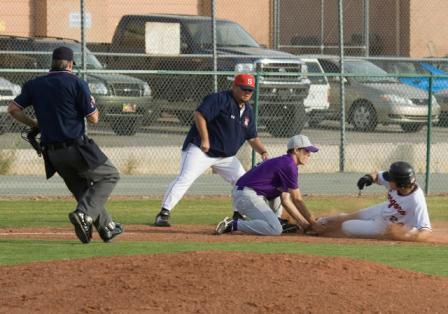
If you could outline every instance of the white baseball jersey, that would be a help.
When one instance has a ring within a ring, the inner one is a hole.
[[[383,172],[378,173],[378,183],[389,189],[388,194],[388,200],[382,208],[382,214],[385,220],[389,221],[389,222],[402,224],[410,228],[423,229],[427,229],[431,230],[431,226],[425,197],[422,190],[418,185],[413,192],[405,196],[399,195],[397,191],[390,189],[389,182],[385,181],[383,176]]]

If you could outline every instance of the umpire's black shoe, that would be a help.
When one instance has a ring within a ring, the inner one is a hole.
[[[101,238],[104,242],[109,242],[114,238],[122,233],[123,233],[124,230],[122,225],[118,223],[112,222],[110,222],[106,227],[98,231]]]
[[[155,219],[155,226],[164,227],[169,227],[171,226],[169,222],[170,212],[170,211],[166,209],[162,209],[157,215]]]
[[[89,243],[91,239],[92,235],[92,218],[84,213],[80,211],[77,210],[69,214],[69,218],[70,222],[74,225],[75,231],[75,233],[79,240],[83,243]]]

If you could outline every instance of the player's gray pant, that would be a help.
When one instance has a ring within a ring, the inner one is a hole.
[[[267,235],[280,235],[282,232],[282,227],[278,219],[277,215],[270,206],[267,201],[263,196],[257,195],[255,191],[249,188],[245,188],[242,190],[238,190],[236,186],[232,192],[233,206],[242,214],[247,216],[250,220],[238,220],[238,230],[248,234]]]
[[[64,149],[52,150],[48,150],[48,156],[54,168],[63,179],[68,188],[77,200],[77,209],[85,213],[92,218],[97,229],[102,229],[112,221],[111,217],[104,206],[120,177],[117,169],[109,159],[103,164],[92,170],[87,168],[86,164],[73,145]]]

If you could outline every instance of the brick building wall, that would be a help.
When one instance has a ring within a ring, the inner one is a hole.
[[[425,57],[433,55],[434,56],[446,56],[448,53],[448,25],[447,21],[448,7],[448,1],[444,0],[412,0],[410,7],[410,13],[411,17],[410,22],[410,48],[413,56]]]
[[[14,0],[2,0],[0,7],[0,34],[28,36],[53,36],[80,39],[80,32],[79,27],[75,27],[75,21],[80,10],[80,0]],[[123,14],[150,14],[154,13],[171,14],[210,15],[210,2],[206,0],[114,0],[85,0],[85,9],[90,18],[89,26],[86,31],[87,41],[92,42],[110,42],[116,26]],[[270,45],[270,24],[271,0],[248,0],[244,1],[228,0],[218,0],[216,11],[218,17],[225,18],[238,22],[256,38],[261,44]],[[21,12],[13,15],[9,12]]]
[[[378,45],[382,55],[397,55],[418,57],[425,56],[444,56],[448,54],[448,25],[445,21],[448,10],[448,0],[370,0],[370,32],[378,35],[380,41]],[[0,7],[0,34],[31,36],[53,36],[80,39],[79,20],[80,0],[2,0]],[[86,10],[90,17],[90,23],[86,33],[88,42],[110,42],[120,17],[125,14],[146,14],[157,13],[203,15],[210,15],[210,0],[85,0]],[[272,13],[273,0],[217,0],[217,16],[238,22],[262,44],[269,46],[272,42]],[[315,36],[320,41],[320,0],[281,0],[281,44],[290,44],[292,36]],[[363,0],[345,0],[345,34],[346,42],[350,42],[352,36],[363,32]],[[325,41],[330,44],[336,44],[338,39],[337,12],[337,0],[325,0]]]

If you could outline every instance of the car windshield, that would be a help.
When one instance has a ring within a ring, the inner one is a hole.
[[[222,47],[259,47],[259,44],[239,25],[235,23],[226,21],[217,21],[216,28],[217,40],[216,45]],[[203,47],[212,48],[211,20],[202,20],[200,21],[189,21],[184,24],[191,36],[195,44],[197,44]]]
[[[423,68],[420,64],[416,62],[402,61],[389,61],[389,66],[388,64],[387,69],[389,73],[400,74],[407,74],[424,75],[429,73],[428,71]]]
[[[442,61],[428,61],[427,63],[432,65],[437,68],[445,72],[444,74],[448,73],[448,62]]]
[[[56,48],[61,46],[65,46],[72,49],[74,53],[74,60],[76,64],[75,68],[81,66],[81,45],[74,43],[63,43],[63,44],[51,42],[37,42],[34,46],[36,51],[47,51],[51,52]],[[103,67],[96,57],[86,48],[86,64],[87,68],[92,69],[102,69]],[[41,55],[40,65],[44,68],[51,68],[51,55]]]
[[[430,73],[422,67],[421,66],[420,64],[413,62],[399,62],[397,67],[398,67],[399,72],[398,73],[410,74],[414,74],[423,75]]]
[[[319,73],[319,74],[323,73],[317,62],[311,62],[305,61],[308,71],[308,73]],[[308,77],[312,84],[321,84],[319,85],[327,84],[327,81],[324,76],[308,76]]]
[[[387,77],[388,73],[377,66],[370,62],[365,61],[361,60],[357,61],[349,60],[345,62],[345,72],[360,75],[367,75],[365,76],[353,77],[353,79],[359,82],[364,83],[392,83],[399,82],[395,78],[391,77]],[[373,74],[375,76],[369,76]]]

